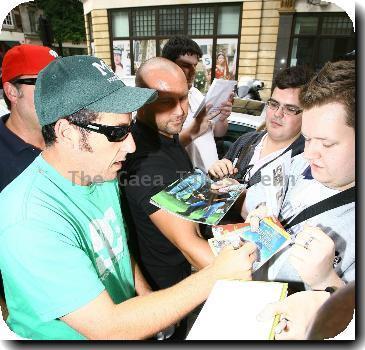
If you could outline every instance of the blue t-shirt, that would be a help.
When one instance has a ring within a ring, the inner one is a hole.
[[[87,304],[98,296],[105,288],[115,303],[120,303],[136,295],[123,218],[121,214],[117,181],[112,181],[86,186],[79,186],[64,178],[40,156],[0,194],[0,205],[2,212],[2,218],[0,224],[0,266],[3,276],[9,316],[7,323],[12,330],[24,338],[37,339],[84,339],[84,337],[59,319]]]

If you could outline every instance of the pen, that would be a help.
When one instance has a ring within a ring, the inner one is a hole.
[[[236,157],[233,162],[232,164],[233,168],[235,168],[237,164],[238,160],[238,157]]]
[[[288,319],[284,318],[283,317],[275,328],[274,332],[276,333],[274,334],[279,334],[285,329],[287,325]]]

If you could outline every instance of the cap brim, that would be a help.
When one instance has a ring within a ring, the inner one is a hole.
[[[133,87],[125,86],[118,89],[111,94],[100,99],[84,107],[86,109],[97,112],[114,113],[129,113],[137,110],[146,104],[154,102],[157,99],[158,95],[157,91],[152,89]]]

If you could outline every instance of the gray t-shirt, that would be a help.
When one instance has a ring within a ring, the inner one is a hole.
[[[335,269],[337,273],[344,281],[348,282],[355,279],[355,202],[345,205],[320,214],[306,221],[312,225],[319,227],[332,238],[335,243],[336,257]],[[279,220],[281,221],[297,215],[306,208],[322,200],[338,193],[339,191],[326,187],[311,177],[310,172],[306,171],[309,165],[302,155],[298,155],[293,159],[291,167],[287,193],[286,194],[280,211]],[[300,282],[301,280],[295,269],[290,263],[288,259],[290,247],[287,247],[276,255],[255,274],[255,279],[265,279],[278,281],[295,282]],[[250,211],[254,209],[259,203],[266,202],[264,189],[262,183],[258,183],[247,191],[246,200],[246,208]],[[294,238],[298,232],[302,231],[304,222],[294,226],[288,231]]]

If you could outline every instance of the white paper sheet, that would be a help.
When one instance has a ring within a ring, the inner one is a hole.
[[[186,340],[268,340],[274,321],[274,317],[264,321],[257,321],[257,316],[264,308],[268,304],[274,302],[279,301],[284,290],[286,296],[286,284],[278,282],[269,282],[251,281],[247,282],[239,281],[220,280],[216,282],[206,302],[187,337]]]
[[[212,105],[209,110],[209,112],[215,112],[221,109],[221,104],[227,101],[233,91],[237,81],[233,80],[214,79],[212,84],[209,89],[205,97],[195,112],[192,118],[195,118],[201,111],[206,104],[210,104]],[[220,116],[218,115],[212,119],[213,121]]]

